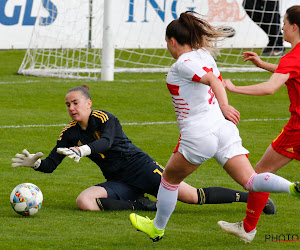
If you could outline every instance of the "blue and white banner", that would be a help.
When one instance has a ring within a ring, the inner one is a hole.
[[[236,31],[236,35],[224,41],[220,46],[225,47],[264,47],[268,41],[268,37],[247,15],[242,6],[242,0],[108,0],[113,2],[113,24],[112,22],[114,44],[115,48],[165,48],[165,28],[172,20],[178,18],[181,12],[188,10],[193,10],[203,15],[212,25],[227,25],[233,27]],[[13,48],[20,49],[31,47],[50,48],[71,47],[85,47],[90,45],[96,48],[102,48],[103,0],[0,0],[0,49],[9,49]],[[281,1],[280,9],[282,17],[286,9],[292,5],[299,4],[299,0]],[[92,18],[89,17],[92,12]]]

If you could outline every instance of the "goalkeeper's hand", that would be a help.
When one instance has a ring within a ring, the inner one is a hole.
[[[41,152],[39,152],[35,154],[30,154],[25,148],[22,152],[22,154],[17,153],[15,156],[15,158],[12,158],[12,162],[13,162],[11,166],[14,167],[29,167],[35,169],[36,169],[40,166],[41,162],[41,159],[39,158],[43,157],[44,154]]]
[[[83,157],[91,154],[91,150],[89,146],[88,145],[84,145],[84,146],[77,147],[63,148],[57,148],[57,153],[68,156],[70,159],[74,158],[74,161],[78,163],[81,158]]]

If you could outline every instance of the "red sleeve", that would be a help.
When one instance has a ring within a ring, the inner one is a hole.
[[[292,55],[288,54],[282,57],[276,70],[275,73],[280,73],[285,74],[290,73],[289,79],[294,78],[300,77],[300,65],[299,58],[298,58],[294,55]]]

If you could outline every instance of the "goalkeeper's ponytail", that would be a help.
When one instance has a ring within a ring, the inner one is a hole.
[[[83,86],[78,86],[71,89],[67,92],[67,94],[74,91],[79,91],[87,98],[85,99],[90,99],[91,101],[91,96],[89,91],[89,87],[86,85],[81,85]]]

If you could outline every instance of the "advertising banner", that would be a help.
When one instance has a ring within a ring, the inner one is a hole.
[[[217,26],[228,26],[236,30],[233,38],[224,40],[220,46],[228,48],[265,47],[268,42],[268,38],[264,31],[247,15],[242,5],[243,0],[113,0],[113,9],[109,15],[113,15],[113,43],[116,48],[165,48],[165,28],[172,20],[178,18],[181,12],[188,10],[193,10],[201,14],[211,24]],[[0,0],[0,49],[22,49],[30,47],[50,48],[91,46],[95,48],[102,48],[103,18],[103,0]],[[286,9],[295,4],[299,4],[299,0],[280,1],[281,20]]]

